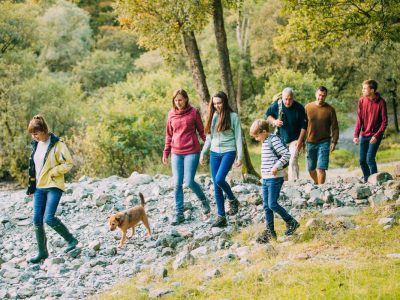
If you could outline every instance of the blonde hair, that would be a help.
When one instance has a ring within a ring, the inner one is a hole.
[[[269,125],[267,121],[263,119],[256,119],[252,124],[250,128],[250,135],[254,137],[264,131],[269,132]]]
[[[39,132],[43,132],[47,134],[49,131],[48,125],[47,124],[43,116],[41,115],[35,115],[30,121],[28,127],[28,132],[32,134],[32,133]]]

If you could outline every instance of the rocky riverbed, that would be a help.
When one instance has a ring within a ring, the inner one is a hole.
[[[79,240],[79,247],[68,254],[64,254],[65,241],[48,227],[46,227],[50,257],[41,264],[32,265],[27,263],[26,259],[37,251],[32,226],[32,199],[25,196],[25,191],[0,191],[0,299],[79,299],[99,293],[119,282],[145,270],[161,277],[167,276],[166,265],[171,262],[175,269],[194,262],[197,258],[218,249],[225,249],[229,252],[232,245],[229,237],[232,232],[253,223],[264,222],[264,214],[260,192],[260,186],[256,183],[246,183],[230,180],[241,205],[238,215],[229,219],[229,225],[226,229],[211,228],[212,217],[207,219],[202,215],[200,203],[192,192],[185,188],[185,223],[175,227],[170,225],[174,212],[173,178],[163,175],[152,176],[134,173],[127,179],[114,176],[103,179],[83,177],[77,182],[68,184],[57,213],[58,217],[65,223]],[[357,214],[365,207],[377,205],[385,201],[395,201],[399,199],[400,191],[400,181],[393,180],[389,173],[379,173],[371,177],[368,183],[363,183],[356,177],[336,178],[321,186],[317,186],[304,179],[294,182],[285,182],[279,202],[300,220],[306,212],[317,211],[342,218]],[[111,213],[129,208],[139,203],[138,192],[145,194],[146,208],[153,234],[148,238],[143,224],[137,227],[135,236],[121,249],[116,248],[121,232],[110,232],[107,225],[107,218]],[[211,178],[201,174],[197,179],[211,200],[213,209],[212,215],[215,215],[215,205]],[[394,220],[380,220],[384,228],[393,227]],[[157,295],[156,288],[148,291],[150,295]]]

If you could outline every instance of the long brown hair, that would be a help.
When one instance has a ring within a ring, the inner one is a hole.
[[[185,107],[186,109],[189,103],[189,97],[187,93],[184,89],[178,89],[174,91],[172,99],[172,106],[174,109],[178,109],[177,108],[174,101],[177,96],[180,95],[181,95],[184,99],[185,97],[186,103]]]
[[[216,110],[213,104],[213,99],[214,97],[221,98],[222,100],[222,108],[217,126],[217,131],[222,132],[220,131],[225,131],[231,128],[231,124],[230,113],[233,112],[233,111],[229,105],[228,98],[226,94],[222,91],[219,91],[213,95],[209,103],[207,119],[205,129],[205,133],[207,134],[211,132],[211,128],[213,116]]]
[[[47,134],[49,132],[49,128],[43,116],[41,115],[35,115],[30,121],[28,127],[28,132],[32,134],[32,133],[39,132],[43,132]]]

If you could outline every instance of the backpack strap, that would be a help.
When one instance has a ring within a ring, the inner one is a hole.
[[[273,151],[274,155],[279,159],[280,157],[277,152],[273,146],[272,141],[272,137],[276,135],[271,134],[268,138],[268,144],[269,148]]]

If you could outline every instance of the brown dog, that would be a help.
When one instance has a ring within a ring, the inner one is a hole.
[[[141,201],[141,205],[138,205],[128,210],[121,212],[115,214],[110,216],[108,221],[110,230],[113,231],[118,227],[122,230],[122,237],[119,244],[120,249],[126,241],[127,237],[127,231],[130,227],[132,230],[132,234],[129,238],[133,237],[135,230],[135,226],[141,221],[142,221],[147,230],[149,236],[151,233],[148,218],[145,212],[144,207],[145,202],[143,194],[139,193]]]

